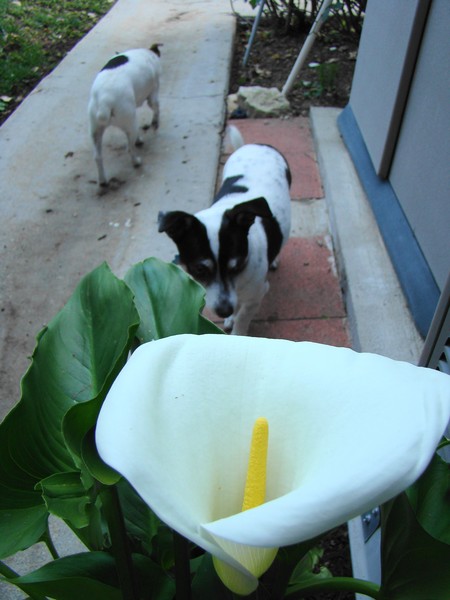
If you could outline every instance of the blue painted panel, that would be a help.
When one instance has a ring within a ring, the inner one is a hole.
[[[440,295],[440,291],[389,181],[380,180],[377,175],[350,105],[342,111],[338,119],[338,125],[375,216],[382,236],[417,327],[421,335],[425,338],[430,326]]]

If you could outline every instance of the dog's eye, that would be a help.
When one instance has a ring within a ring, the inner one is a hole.
[[[211,268],[203,263],[197,263],[199,264],[190,265],[189,270],[190,274],[196,279],[203,281],[208,280],[212,278],[212,272]]]
[[[228,266],[227,264],[229,274],[233,275],[237,274],[241,272],[245,266],[245,260],[243,259],[237,258],[233,258],[228,260]]]

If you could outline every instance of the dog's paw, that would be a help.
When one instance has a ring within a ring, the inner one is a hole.
[[[112,192],[113,192],[119,189],[119,188],[126,182],[115,177],[112,177],[109,181],[109,182],[104,183],[106,184],[99,185],[98,192],[98,196],[102,196],[106,194],[111,191]]]
[[[109,184],[108,180],[104,179],[105,180],[100,180],[98,183],[98,195],[101,195],[99,196],[106,194],[109,190]]]
[[[269,269],[269,270],[274,271],[278,269],[279,263],[279,259],[274,259],[272,263],[270,264]]]
[[[231,332],[233,328],[234,324],[234,318],[232,315],[224,320],[224,324],[223,326],[225,331],[227,332]]]

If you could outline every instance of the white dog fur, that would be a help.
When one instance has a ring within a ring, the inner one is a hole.
[[[152,127],[157,130],[159,123],[159,80],[161,71],[159,45],[155,44],[149,49],[132,49],[114,56],[97,75],[92,85],[88,107],[90,133],[94,147],[94,154],[98,171],[99,185],[104,187],[108,184],[104,169],[102,151],[102,141],[104,132],[108,126],[113,125],[121,129],[127,136],[129,152],[134,166],[138,167],[141,163],[141,159],[136,153],[135,146],[140,145],[144,142],[139,135],[136,110],[146,100],[153,112]]]

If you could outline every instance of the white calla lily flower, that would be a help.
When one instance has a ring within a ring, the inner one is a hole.
[[[223,578],[236,593],[249,594],[257,587],[257,579],[272,563],[275,548],[311,539],[392,498],[413,483],[426,468],[450,418],[450,378],[442,373],[375,355],[312,343],[221,335],[180,335],[142,345],[131,357],[109,391],[97,420],[96,441],[101,458],[125,477],[162,521],[225,563]],[[268,447],[265,503],[241,512],[253,424],[259,416],[267,419],[270,431]]]

